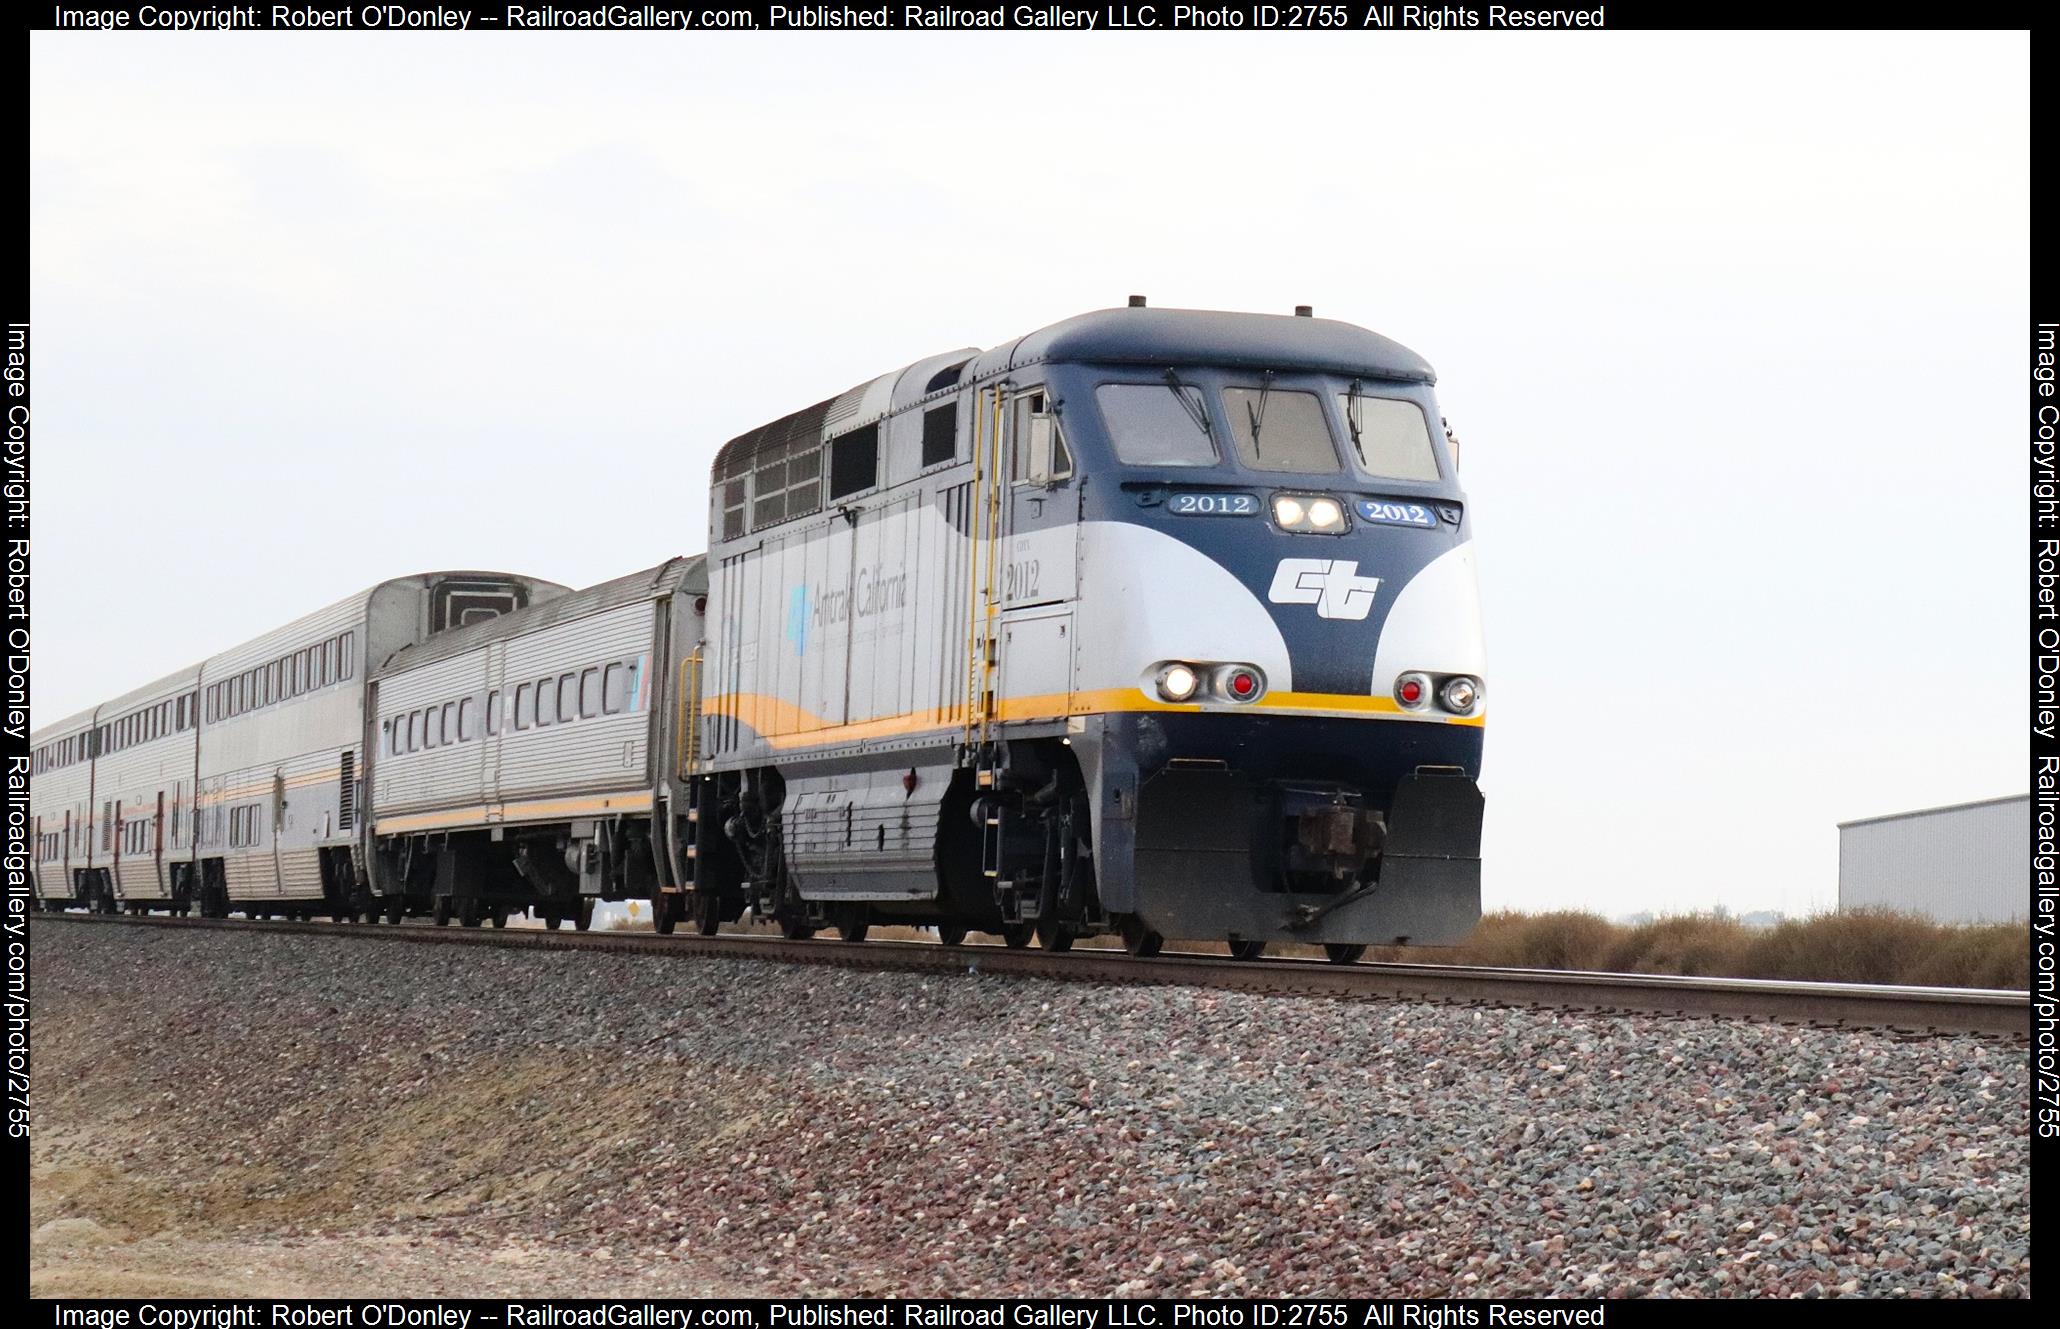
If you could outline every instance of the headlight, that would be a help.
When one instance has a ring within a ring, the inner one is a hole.
[[[1407,672],[1398,677],[1395,687],[1395,698],[1405,709],[1418,710],[1428,705],[1432,694],[1432,683],[1428,676],[1419,672]]]
[[[1336,499],[1325,495],[1295,494],[1276,494],[1273,499],[1273,513],[1277,527],[1285,531],[1328,533],[1341,533],[1348,527],[1344,506]]]
[[[1468,676],[1456,676],[1446,682],[1440,692],[1440,700],[1445,709],[1456,714],[1470,714],[1479,703],[1480,689],[1478,681]]]
[[[1167,666],[1159,672],[1156,685],[1162,697],[1166,700],[1174,702],[1185,702],[1193,696],[1200,681],[1194,670],[1183,664],[1176,663]]]

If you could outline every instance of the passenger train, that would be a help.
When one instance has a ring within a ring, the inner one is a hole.
[[[391,581],[213,660],[35,734],[38,895],[45,905],[504,922],[512,911],[586,927],[596,900],[645,899],[660,931],[758,919],[800,938],[828,928],[853,941],[883,921],[932,928],[954,945],[976,931],[1059,950],[1104,933],[1147,955],[1169,938],[1219,940],[1245,958],[1276,942],[1312,942],[1347,963],[1373,944],[1452,942],[1478,920],[1485,667],[1469,512],[1425,360],[1358,326],[1312,317],[1150,309],[1137,298],[1001,344],[935,355],[731,439],[714,460],[707,550],[579,592],[529,576],[453,571]]]

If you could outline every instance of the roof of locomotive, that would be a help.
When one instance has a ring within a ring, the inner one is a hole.
[[[1428,383],[1436,381],[1431,365],[1411,349],[1365,328],[1335,320],[1253,313],[1132,307],[1101,310],[1068,319],[1022,337],[1010,351],[1008,367],[1051,361],[1117,364],[1185,365],[1309,371]],[[974,366],[975,373],[987,368],[991,353]]]
[[[862,425],[913,403],[1023,366],[1051,362],[1269,369],[1340,374],[1393,381],[1433,383],[1436,375],[1427,360],[1403,345],[1357,325],[1319,318],[1219,311],[1127,307],[1095,311],[1069,318],[983,352],[965,350],[928,358],[732,438],[718,453],[712,472],[718,481],[739,476],[759,454],[819,444],[827,434]]]
[[[441,632],[397,651],[372,672],[375,678],[384,678],[471,650],[491,641],[512,638],[638,600],[668,597],[682,588],[705,589],[705,555],[673,557],[662,564],[546,600],[494,618]]]

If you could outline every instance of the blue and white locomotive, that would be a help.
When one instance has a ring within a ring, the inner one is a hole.
[[[715,462],[700,698],[695,896],[705,927],[749,907],[800,936],[827,925],[857,937],[873,919],[934,923],[949,941],[973,928],[1061,949],[1083,935],[1118,932],[1135,953],[1155,952],[1164,937],[1225,940],[1243,957],[1279,940],[1319,943],[1345,962],[1373,943],[1456,941],[1478,918],[1484,661],[1469,517],[1426,361],[1384,336],[1297,310],[1296,317],[1153,309],[1132,306],[1082,315],[984,352],[966,349],[918,362],[734,439]]]

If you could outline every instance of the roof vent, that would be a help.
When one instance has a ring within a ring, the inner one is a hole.
[[[1147,300],[1146,296],[1138,294],[1133,294],[1128,297],[1128,307],[1133,308],[1143,308],[1147,307]]]
[[[1294,316],[1302,318],[1313,318],[1313,306],[1309,305],[1296,305],[1294,311]]]

